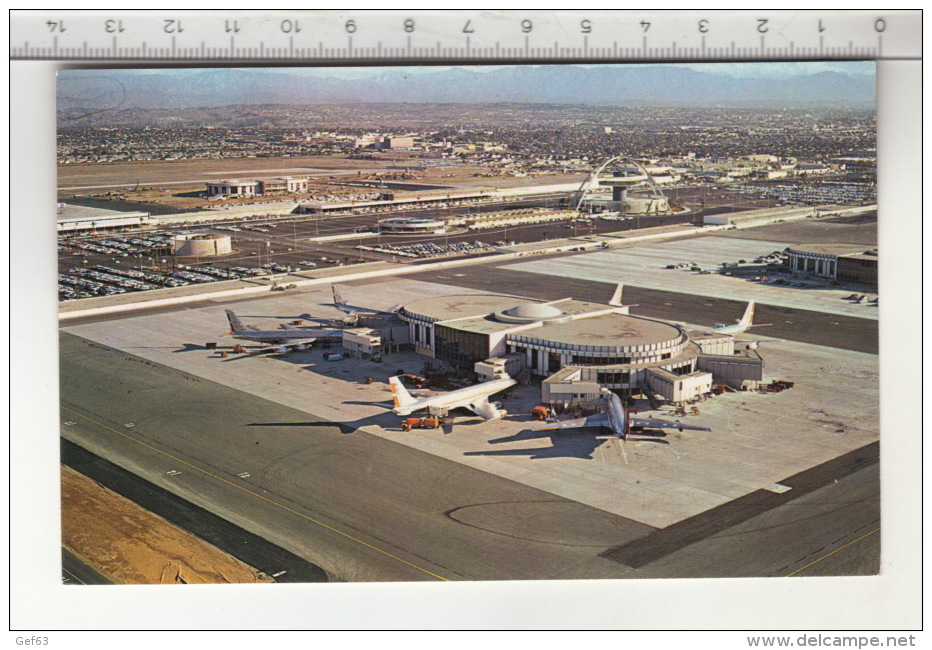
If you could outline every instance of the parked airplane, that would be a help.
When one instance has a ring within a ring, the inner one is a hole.
[[[445,415],[451,410],[458,407],[465,407],[486,420],[499,419],[508,413],[497,404],[489,401],[489,397],[512,386],[518,382],[506,374],[504,377],[464,388],[424,398],[416,398],[409,393],[398,377],[390,377],[389,382],[393,395],[394,406],[393,411],[398,415],[408,415],[415,411],[426,409],[433,414]]]
[[[395,313],[401,308],[400,304],[393,306],[387,310],[383,310],[371,308],[355,306],[349,304],[342,300],[338,289],[336,285],[331,285],[333,294],[333,305],[342,311],[352,316],[357,316],[361,313],[379,314],[380,313]]]
[[[716,323],[710,331],[713,333],[735,335],[747,331],[749,328],[754,327],[768,326],[770,324],[753,324],[753,319],[755,307],[755,302],[749,302],[742,318],[736,321],[736,325],[727,325],[723,323]]]
[[[611,438],[620,438],[626,440],[657,440],[657,436],[644,435],[631,430],[650,429],[667,429],[711,431],[709,427],[692,425],[652,418],[639,418],[632,415],[622,402],[620,397],[606,388],[600,388],[603,401],[603,412],[587,417],[553,423],[547,423],[534,427],[535,430],[551,430],[590,427],[606,428],[612,431],[611,435],[600,437]]]
[[[637,306],[635,305],[624,305],[622,301],[622,296],[624,285],[620,283],[617,285],[612,297],[608,303],[609,305],[619,307],[626,307]]]
[[[244,324],[232,310],[225,310],[234,338],[267,344],[269,351],[280,353],[294,351],[308,350],[313,342],[322,338],[340,338],[342,333],[331,331],[322,331],[318,332],[304,328],[297,328],[290,325],[281,325],[279,330],[264,331],[252,326]]]

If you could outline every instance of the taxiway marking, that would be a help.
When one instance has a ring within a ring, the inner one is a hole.
[[[810,567],[856,543],[878,532],[881,529],[878,527],[871,531],[827,554],[822,556],[800,568],[793,571],[784,577],[790,577]]]
[[[214,474],[191,463],[167,453],[151,445],[61,405],[62,410],[67,411],[105,429],[185,465],[215,479],[293,514],[366,547],[429,575],[442,581],[450,580],[416,565],[342,531],[295,510]]]

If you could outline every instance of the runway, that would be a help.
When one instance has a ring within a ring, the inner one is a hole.
[[[848,574],[876,572],[876,554],[870,553],[872,538],[854,542],[862,526],[873,526],[870,509],[839,506],[842,502],[876,499],[879,483],[869,467],[802,495],[792,494],[765,512],[750,512],[635,567],[603,557],[605,553],[665,531],[359,431],[352,432],[317,417],[63,332],[61,336],[63,436],[163,488],[325,569],[333,581],[477,580],[758,575],[784,575],[815,561],[805,572],[828,569],[840,562]],[[817,529],[797,516],[801,503],[822,510],[827,522]],[[793,544],[772,543],[775,532],[793,537]]]

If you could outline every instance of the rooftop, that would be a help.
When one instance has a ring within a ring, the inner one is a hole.
[[[617,345],[622,346],[643,345],[669,342],[679,337],[681,333],[676,326],[666,323],[641,317],[611,313],[552,324],[544,323],[541,327],[518,334],[531,338],[544,339],[554,342],[580,346],[598,346]]]
[[[821,243],[804,243],[790,246],[786,249],[790,252],[840,256],[841,255],[848,255],[865,252],[871,247],[859,244]]]

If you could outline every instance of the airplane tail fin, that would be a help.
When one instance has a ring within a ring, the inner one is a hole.
[[[248,331],[248,329],[235,313],[231,310],[225,310],[230,326],[232,333],[239,333]]]
[[[755,307],[755,303],[753,301],[749,302],[742,318],[738,323],[739,325],[744,326],[749,326],[753,324],[753,320]]]
[[[612,306],[623,306],[622,301],[622,296],[624,285],[619,283],[616,288],[614,293],[611,299],[608,304]]]
[[[336,285],[331,285],[332,288],[333,300],[334,305],[339,306],[344,304],[340,295],[338,289]]]
[[[393,376],[388,379],[393,396],[393,400],[395,409],[401,408],[413,404],[417,401],[408,391],[398,377]]]

